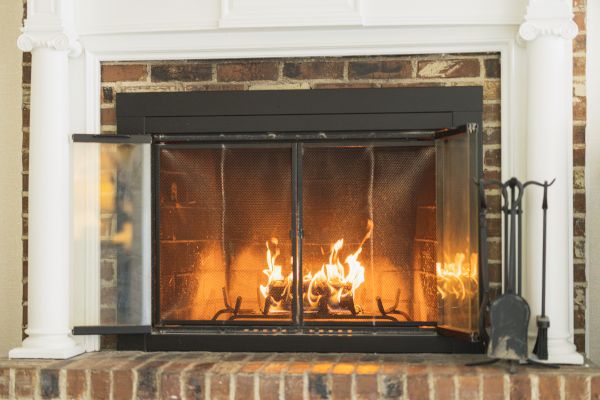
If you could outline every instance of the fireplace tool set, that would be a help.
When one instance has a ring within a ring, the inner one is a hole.
[[[525,189],[531,185],[543,187],[542,210],[543,214],[542,243],[543,250],[542,265],[542,306],[541,315],[537,317],[538,335],[533,352],[539,360],[548,360],[547,341],[547,330],[550,324],[545,312],[546,256],[546,226],[548,203],[547,196],[548,188],[554,183],[530,181],[522,183],[514,177],[503,183],[497,180],[482,180],[476,182],[479,186],[481,240],[480,246],[482,265],[482,286],[483,292],[480,316],[480,330],[488,347],[487,354],[491,359],[471,365],[491,364],[501,360],[508,360],[510,364],[510,371],[514,372],[515,362],[541,364],[535,360],[529,359],[528,348],[528,327],[530,316],[530,306],[521,295],[522,285],[522,204]],[[504,223],[503,240],[505,259],[503,267],[504,282],[502,294],[492,302],[489,294],[486,233],[487,229],[486,218],[487,207],[484,189],[491,186],[500,188],[502,198],[502,209]],[[489,316],[490,331],[488,336],[486,328],[486,315]],[[541,365],[555,367],[547,364]]]

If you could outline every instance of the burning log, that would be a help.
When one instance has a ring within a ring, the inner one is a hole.
[[[354,316],[361,312],[361,308],[356,306],[354,300],[356,291],[365,280],[365,269],[358,259],[362,251],[362,247],[367,240],[371,238],[374,224],[369,220],[367,227],[368,231],[359,245],[357,250],[345,258],[344,263],[340,260],[340,251],[344,244],[344,240],[340,239],[332,245],[328,262],[322,265],[321,269],[313,275],[310,271],[302,278],[303,296],[303,305],[305,310],[316,310],[318,316],[326,317],[337,311],[348,311]],[[265,300],[265,307],[263,312],[268,309],[272,310],[287,311],[291,310],[292,298],[293,274],[289,273],[286,278],[282,273],[282,266],[277,264],[277,258],[280,254],[277,238],[273,238],[270,242],[274,248],[272,252],[269,242],[266,243],[267,251],[267,267],[263,272],[268,278],[267,285],[260,285],[260,292]]]

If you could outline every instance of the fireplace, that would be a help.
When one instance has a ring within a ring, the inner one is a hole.
[[[421,352],[479,352],[483,347],[478,335],[480,294],[479,247],[477,181],[482,172],[480,131],[483,92],[478,87],[354,89],[303,91],[281,91],[118,94],[117,99],[117,135],[74,135],[76,236],[98,230],[97,243],[77,243],[77,247],[94,246],[100,251],[101,265],[87,267],[90,273],[112,278],[100,280],[98,325],[74,327],[74,334],[117,334],[119,348],[153,350],[251,350]]]

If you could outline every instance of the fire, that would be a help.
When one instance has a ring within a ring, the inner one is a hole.
[[[277,264],[277,259],[280,254],[277,238],[272,238],[271,241],[275,247],[274,252],[272,253],[267,240],[266,244],[267,250],[266,256],[267,260],[267,268],[262,271],[268,277],[268,281],[266,285],[260,285],[260,292],[265,299],[270,295],[272,300],[271,310],[275,311],[284,309],[286,304],[291,301],[291,290],[293,279],[293,274],[291,271],[285,279],[282,272],[282,266]]]
[[[348,309],[353,313],[360,311],[354,306],[354,298],[356,290],[365,282],[365,268],[359,260],[363,245],[372,236],[373,224],[370,219],[367,226],[368,231],[356,250],[341,261],[340,253],[344,245],[344,239],[340,239],[332,244],[328,259],[314,275],[310,270],[303,277],[303,284],[304,294],[303,299],[305,307],[320,307],[326,303],[328,311]],[[273,253],[267,241],[267,268],[262,271],[268,277],[267,285],[260,285],[260,292],[265,299],[270,296],[276,309],[287,309],[291,303],[291,290],[293,279],[293,273],[284,278],[282,271],[282,266],[277,264],[277,258],[280,254],[277,238],[270,239],[275,246]]]
[[[464,300],[473,296],[477,288],[477,253],[472,253],[469,262],[465,263],[466,256],[465,253],[457,253],[453,263],[436,263],[437,280],[438,282],[437,289],[442,299],[444,299],[448,296],[452,296],[460,300]]]

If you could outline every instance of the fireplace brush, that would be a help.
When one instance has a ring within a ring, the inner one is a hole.
[[[554,183],[554,180],[549,184],[546,180],[543,185],[543,200],[542,204],[543,216],[542,262],[542,288],[541,311],[541,315],[536,318],[538,330],[536,341],[534,346],[533,353],[541,360],[548,360],[548,329],[550,325],[549,317],[545,315],[546,285],[546,266],[547,224],[547,217],[548,201],[547,197],[548,187]],[[538,183],[532,182],[534,184]]]

